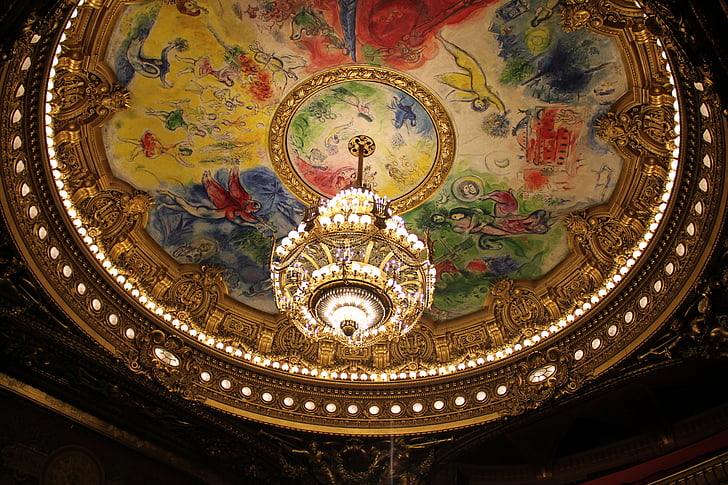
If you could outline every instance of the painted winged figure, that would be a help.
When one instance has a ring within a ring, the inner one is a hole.
[[[453,88],[458,101],[470,102],[474,111],[484,111],[491,105],[501,112],[505,114],[505,105],[492,87],[488,85],[485,72],[480,64],[474,57],[456,45],[446,40],[439,33],[435,36],[443,45],[447,52],[452,55],[456,63],[464,72],[454,72],[438,75],[437,80]]]

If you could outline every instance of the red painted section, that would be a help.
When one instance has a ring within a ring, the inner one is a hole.
[[[567,108],[543,108],[538,110],[536,115],[531,121],[531,127],[526,150],[527,161],[532,164],[540,166],[562,167],[569,175],[574,175],[576,164],[576,153],[575,148],[583,122],[579,116],[574,110]]]

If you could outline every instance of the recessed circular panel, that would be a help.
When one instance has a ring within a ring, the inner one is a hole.
[[[344,66],[318,73],[295,87],[280,104],[271,123],[269,148],[272,162],[276,172],[292,193],[308,203],[316,203],[320,197],[331,197],[357,180],[357,161],[349,152],[347,146],[351,138],[360,134],[371,137],[377,145],[376,151],[364,161],[363,181],[379,193],[392,199],[395,212],[401,212],[418,205],[438,189],[443,178],[449,171],[454,159],[454,128],[439,99],[417,81],[403,73],[371,66]]]

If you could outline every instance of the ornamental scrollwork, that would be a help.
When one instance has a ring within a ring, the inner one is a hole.
[[[188,397],[192,397],[194,387],[189,370],[193,357],[192,349],[187,346],[177,337],[168,335],[160,330],[154,330],[138,338],[139,354],[139,362],[142,368],[158,382],[170,391],[183,394]]]
[[[82,189],[87,189],[96,186],[96,179],[82,160],[82,155],[80,155],[80,146],[75,143],[65,142],[56,145],[56,158],[58,163],[59,169],[66,173],[73,173],[74,177],[67,177],[64,182],[72,192],[76,192]]]
[[[59,69],[54,78],[54,85],[51,91],[53,95],[51,102],[52,110],[50,114],[53,120],[53,126],[57,142],[78,140],[80,126],[87,124],[101,124],[112,114],[129,106],[129,92],[118,83],[110,82],[94,72]]]
[[[596,121],[596,133],[598,137],[630,150],[636,154],[650,154],[665,159],[670,155],[671,150],[675,148],[673,140],[676,136],[674,129],[674,109],[667,106],[637,105],[622,113],[609,112],[605,114]]]
[[[543,301],[530,289],[516,284],[513,280],[505,278],[494,281],[491,292],[496,323],[506,341],[520,337],[530,336],[538,329],[547,323],[551,316]]]
[[[129,235],[136,227],[145,225],[147,213],[153,202],[149,194],[139,191],[130,193],[113,190],[104,190],[91,197],[86,199],[78,205],[79,209],[91,226],[97,230],[98,235],[105,244],[109,248]]]
[[[224,338],[229,338],[235,341],[239,341],[247,345],[252,345],[257,341],[259,331],[258,324],[234,314],[228,314],[219,327],[219,335]]]
[[[628,223],[610,216],[590,216],[582,212],[577,214],[571,214],[565,218],[565,226],[569,231],[576,246],[580,248],[587,257],[589,264],[594,268],[600,269],[605,276],[614,266],[623,264],[626,259],[625,255],[632,251],[637,241],[638,222],[632,221]]]
[[[137,246],[126,243],[124,244],[118,244],[114,249],[119,251],[117,265],[121,272],[129,275],[133,275],[133,280],[140,283],[145,287],[152,288],[164,277],[163,269],[151,258],[148,256]]]
[[[545,353],[537,352],[532,354],[526,359],[517,365],[514,374],[510,380],[510,385],[512,400],[507,413],[515,415],[521,414],[527,410],[536,408],[556,394],[556,388],[563,383],[566,373],[562,370],[558,351],[552,348]]]
[[[564,0],[561,4],[561,25],[565,32],[573,32],[588,27],[598,27],[605,24],[619,28],[624,28],[627,23],[639,18],[639,11],[633,7],[630,10],[629,5],[616,6],[611,2],[607,2],[603,0]]]
[[[642,4],[647,15],[645,23],[651,34],[659,38],[670,54],[673,65],[678,67],[681,77],[694,83],[700,83],[704,85],[705,90],[703,94],[712,99],[711,106],[726,105],[726,97],[720,92],[715,92],[712,88],[720,76],[715,69],[709,53],[702,47],[706,45],[700,38],[699,29],[703,26],[698,22],[690,22],[684,15],[674,15],[675,11],[684,7],[676,7],[684,2],[673,0],[642,0]]]
[[[559,282],[557,286],[549,288],[549,294],[558,307],[565,310],[571,308],[577,300],[579,301],[592,294],[601,282],[603,276],[600,271],[586,264],[579,270],[573,273],[564,281]]]
[[[632,211],[636,217],[649,214],[662,202],[662,195],[664,190],[665,182],[664,176],[660,177],[657,173],[651,173],[642,176],[641,180],[637,181],[637,188],[633,191],[632,204],[633,206]]]
[[[217,303],[224,292],[225,284],[223,280],[221,269],[213,266],[202,266],[197,270],[192,272],[184,273],[172,283],[163,296],[163,300],[175,308],[184,308],[193,319],[208,320],[213,316],[209,312]]]
[[[435,352],[433,335],[429,329],[422,327],[418,327],[409,333],[401,337],[396,343],[390,342],[389,347],[391,356],[395,362],[426,362],[433,361]]]
[[[553,347],[543,352],[534,352],[515,366],[515,372],[511,377],[509,383],[511,390],[512,401],[504,414],[516,415],[535,408],[552,399],[564,394],[570,394],[580,388],[584,381],[584,377],[570,369],[568,358],[564,356],[559,348]]]
[[[495,345],[485,325],[478,325],[457,333],[453,338],[455,342],[456,347],[468,353],[474,353],[483,352]]]
[[[261,431],[262,435],[277,443],[285,453],[278,453],[280,464],[293,477],[311,476],[316,478],[318,482],[333,485],[344,483],[355,485],[382,485],[386,484],[409,485],[417,485],[423,482],[435,461],[435,449],[437,445],[451,441],[451,437],[441,439],[415,438],[408,439],[400,438],[384,441],[366,441],[358,439],[349,439],[345,441],[330,441],[306,440],[293,436],[270,432]]]
[[[684,311],[673,318],[667,331],[656,337],[643,351],[638,357],[638,361],[659,361],[698,357],[705,358],[728,358],[728,291],[728,246],[724,245],[720,265],[696,290],[689,304]]]

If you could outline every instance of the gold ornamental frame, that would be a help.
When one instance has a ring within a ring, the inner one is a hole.
[[[433,163],[424,179],[414,189],[391,200],[391,208],[396,215],[416,207],[424,202],[438,190],[448,175],[455,159],[455,132],[453,124],[442,103],[433,93],[411,77],[390,69],[361,65],[338,67],[317,73],[296,86],[283,99],[273,115],[269,132],[269,153],[274,170],[288,189],[308,205],[316,205],[324,195],[318,192],[305,182],[293,167],[287,148],[287,140],[289,125],[297,110],[309,99],[317,93],[334,85],[353,81],[378,83],[394,88],[411,96],[425,109],[435,128],[437,149]]]

